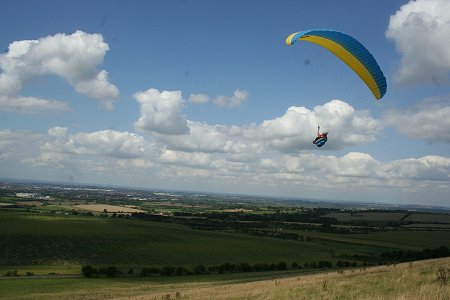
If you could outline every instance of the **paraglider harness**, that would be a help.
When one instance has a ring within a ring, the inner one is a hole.
[[[318,128],[317,137],[314,139],[313,144],[314,144],[318,147],[322,147],[327,141],[327,136],[328,132],[326,132],[320,133],[320,126],[318,126]]]

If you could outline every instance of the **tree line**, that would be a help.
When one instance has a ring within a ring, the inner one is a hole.
[[[153,276],[157,275],[164,276],[179,276],[184,275],[217,274],[247,272],[278,271],[300,269],[311,269],[340,268],[357,267],[358,263],[354,261],[340,260],[334,263],[331,261],[320,260],[320,261],[307,262],[302,265],[294,262],[289,266],[286,262],[282,261],[278,263],[257,263],[253,264],[245,263],[236,264],[227,262],[220,265],[206,266],[202,264],[198,265],[191,269],[181,266],[148,267],[144,267],[140,272],[134,272],[134,269],[129,269],[126,273],[113,266],[96,268],[91,265],[86,265],[82,267],[81,271],[84,277],[97,277],[101,276],[112,277],[125,275],[132,276]],[[408,250],[401,250],[387,251],[380,254],[379,258],[386,263],[411,261],[446,257],[450,257],[450,250],[445,246],[434,248],[427,248],[420,251]],[[360,266],[369,266],[375,264],[364,262]],[[373,254],[369,256],[373,259],[378,259]],[[377,264],[383,264],[380,260]]]
[[[245,263],[236,264],[227,262],[220,265],[206,266],[202,264],[198,265],[191,269],[180,266],[165,266],[160,268],[156,267],[145,267],[139,272],[135,272],[134,269],[129,269],[126,273],[113,266],[96,268],[91,265],[86,265],[82,267],[81,271],[84,277],[97,277],[101,276],[112,277],[124,275],[133,276],[156,276],[154,275],[167,276],[196,275],[207,274],[241,273],[246,272],[279,271],[291,269],[314,268],[332,268],[334,264],[330,261],[322,261],[306,263],[303,266],[294,262],[289,268],[286,262],[282,261],[278,263],[257,263],[253,264]],[[341,266],[356,266],[356,263],[352,262],[347,262]],[[339,263],[335,266],[340,266],[340,261]]]

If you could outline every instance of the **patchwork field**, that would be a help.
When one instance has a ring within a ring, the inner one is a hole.
[[[74,208],[87,210],[97,212],[118,213],[133,213],[144,212],[146,211],[140,209],[128,207],[129,206],[120,206],[104,204],[82,204],[78,205],[75,205]]]

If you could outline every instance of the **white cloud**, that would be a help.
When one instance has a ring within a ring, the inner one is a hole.
[[[418,159],[409,158],[411,159],[406,159],[390,162],[383,166],[383,171],[386,175],[387,178],[394,179],[405,179],[425,181],[435,181],[450,182],[450,158],[429,155]]]
[[[49,129],[49,133],[54,139],[45,143],[42,148],[44,152],[48,152],[78,155],[93,155],[108,156],[118,158],[138,158],[143,156],[150,151],[151,146],[143,137],[133,133],[110,130],[105,130],[89,133],[79,133],[71,135],[66,135],[66,128],[57,127]]]
[[[67,127],[62,127],[56,126],[58,127],[49,128],[48,131],[49,136],[58,137],[63,137],[67,135],[68,129]]]
[[[53,127],[45,134],[16,130],[0,130],[0,168],[2,176],[13,174],[19,169],[27,170],[28,174],[33,173],[38,174],[56,172],[65,178],[91,178],[141,186],[149,184],[173,184],[173,187],[206,190],[213,187],[217,191],[229,191],[258,193],[279,191],[281,195],[304,197],[338,198],[349,199],[350,194],[364,195],[364,199],[353,196],[354,200],[379,200],[381,199],[366,199],[366,195],[382,195],[388,190],[412,196],[412,193],[436,195],[437,199],[450,192],[450,158],[441,156],[428,156],[383,162],[366,153],[351,152],[342,156],[320,155],[327,152],[301,152],[294,154],[285,154],[272,150],[268,147],[254,148],[259,151],[242,150],[226,152],[226,144],[240,144],[251,149],[250,141],[242,138],[242,128],[229,127],[219,128],[228,139],[224,143],[215,145],[218,151],[182,151],[169,148],[157,141],[148,141],[143,137],[132,133],[108,130],[86,133],[71,134],[66,127]],[[238,159],[243,151],[244,158]],[[211,129],[205,126],[202,130]],[[238,191],[233,189],[239,185]]]
[[[209,154],[197,152],[193,153],[189,152],[177,151],[166,149],[164,149],[161,154],[160,157],[161,162],[168,163],[185,165],[201,167],[207,167],[210,163],[211,159]]]
[[[189,102],[195,104],[203,104],[209,102],[210,99],[208,95],[204,94],[191,94],[189,97]]]
[[[181,135],[189,133],[189,129],[187,125],[187,121],[182,112],[184,105],[184,101],[180,91],[164,91],[160,92],[156,89],[151,88],[146,91],[136,93],[132,96],[137,100],[140,105],[140,118],[135,123],[136,128],[147,131],[171,135]]]
[[[34,97],[16,96],[9,96],[0,94],[0,110],[12,112],[31,113],[36,113],[44,111],[47,112],[55,112],[68,111],[69,107],[66,102],[51,100],[47,100]]]
[[[392,126],[400,133],[408,137],[425,140],[429,142],[441,142],[450,143],[450,131],[448,130],[450,127],[450,105],[447,100],[437,102],[433,101],[423,101],[415,107],[404,110],[392,110],[387,113],[384,118],[384,123],[388,126]]]
[[[23,164],[28,164],[33,166],[34,167],[46,167],[50,166],[54,168],[60,169],[64,169],[66,164],[63,162],[67,159],[64,154],[58,153],[43,152],[39,155],[34,157],[29,157],[25,158],[20,162]]]
[[[154,167],[155,165],[153,162],[145,159],[139,158],[135,158],[133,159],[121,159],[117,160],[117,166],[122,169],[129,169],[128,171],[132,173],[137,169],[149,169]]]
[[[390,19],[389,25],[386,34],[387,37],[395,42],[398,51],[402,56],[399,68],[395,76],[395,80],[401,84],[428,83],[433,82],[436,84],[449,84],[450,60],[450,49],[447,44],[450,39],[450,2],[447,0],[419,0],[415,1],[411,1],[400,8]]]
[[[4,129],[0,129],[0,153],[7,153],[18,154],[23,151],[28,150],[36,149],[35,145],[42,141],[46,140],[44,135],[27,130],[18,130]],[[36,148],[39,149],[39,146]]]
[[[188,121],[189,134],[181,135],[153,134],[157,141],[165,145],[168,149],[192,152],[223,153],[234,155],[234,160],[253,160],[248,154],[251,153],[253,157],[258,154],[271,150],[275,150],[288,153],[317,148],[312,142],[316,135],[317,129],[317,124],[321,124],[321,131],[329,131],[329,142],[325,149],[339,149],[343,147],[361,144],[375,141],[377,135],[382,129],[381,123],[372,117],[368,111],[355,111],[353,107],[341,100],[333,100],[325,104],[317,106],[312,110],[302,107],[290,107],[283,116],[273,119],[264,121],[260,124],[255,124],[240,126],[214,125],[203,123]]]
[[[55,111],[67,110],[67,104],[63,102],[40,99],[36,97],[24,97],[20,95],[22,89],[25,85],[39,76],[56,75],[68,81],[79,93],[101,100],[106,109],[112,109],[112,103],[119,95],[118,89],[108,81],[108,73],[104,70],[97,70],[97,67],[101,64],[109,48],[100,34],[89,34],[81,31],[77,31],[71,35],[58,34],[41,38],[37,40],[24,40],[11,43],[6,53],[0,55],[0,93],[0,103],[9,104],[0,108],[20,112],[34,112],[51,110]]]
[[[181,136],[170,135],[155,135],[156,139],[167,146],[168,148],[178,150],[189,152],[224,153],[232,153],[236,154],[249,151],[254,151],[255,149],[252,143],[241,141],[239,135],[242,129],[236,126],[212,125],[204,123],[188,121],[189,130],[189,134]]]
[[[249,95],[249,94],[246,90],[241,91],[240,89],[236,89],[233,94],[232,96],[219,96],[217,97],[212,101],[216,104],[220,106],[224,106],[232,108],[233,107],[241,106],[247,99]]]
[[[293,152],[304,149],[316,149],[312,143],[317,131],[317,125],[321,125],[321,131],[328,131],[330,141],[327,145],[327,149],[338,149],[344,146],[361,144],[375,141],[377,135],[381,129],[381,123],[373,118],[368,111],[355,111],[353,107],[343,101],[337,100],[333,100],[325,104],[316,106],[312,111],[304,107],[290,107],[284,115],[278,118],[264,121],[261,125],[249,129],[245,136],[258,136],[276,149],[285,152]]]

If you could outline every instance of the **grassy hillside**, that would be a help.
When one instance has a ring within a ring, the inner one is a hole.
[[[208,276],[201,276],[138,278],[67,278],[45,279],[0,279],[0,289],[2,293],[2,299],[148,299],[226,299],[230,300],[247,299],[427,299],[450,299],[450,283],[443,285],[437,281],[438,270],[442,268],[450,270],[450,258],[441,259],[359,269],[308,275],[293,274],[288,272],[276,273],[227,274]]]
[[[0,275],[16,270],[22,275],[29,271],[41,276],[50,273],[65,274],[79,274],[81,265],[91,264],[97,267],[114,265],[124,271],[133,267],[137,273],[145,267],[181,266],[192,269],[196,265],[216,266],[227,262],[237,264],[276,263],[283,261],[289,266],[294,262],[301,266],[310,262],[348,260],[359,259],[353,255],[370,253],[376,255],[396,248],[421,250],[426,247],[437,247],[441,245],[449,245],[450,231],[394,231],[363,234],[342,234],[311,231],[300,231],[306,241],[299,241],[216,231],[198,230],[179,224],[155,222],[135,219],[115,218],[110,217],[55,214],[22,211],[0,210]]]
[[[9,266],[13,266],[20,271],[20,266],[45,265],[58,265],[106,264],[120,266],[158,266],[171,265],[194,266],[199,264],[216,265],[226,262],[237,263],[277,263],[282,260],[289,264],[296,262],[301,263],[322,260],[330,260],[332,256],[342,253],[376,252],[385,251],[386,248],[370,245],[356,245],[331,241],[327,242],[321,241],[302,242],[263,237],[196,230],[180,225],[128,219],[121,219],[93,216],[78,216],[62,215],[52,216],[22,212],[0,211],[0,271]],[[39,268],[30,270],[39,275]]]

